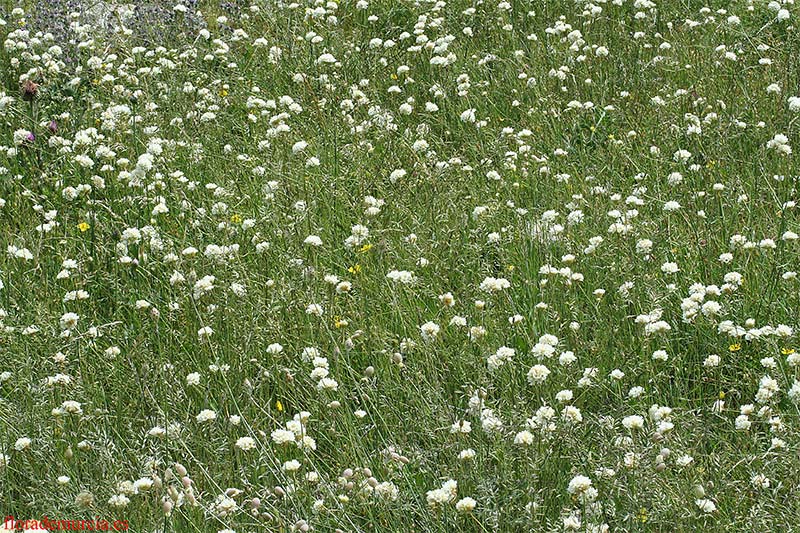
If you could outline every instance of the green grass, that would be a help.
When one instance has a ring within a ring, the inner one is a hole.
[[[84,12],[85,32],[58,43],[37,29],[33,2],[0,5],[0,281],[0,513],[24,519],[126,519],[132,531],[562,531],[775,531],[798,522],[798,328],[797,157],[767,145],[779,133],[797,148],[800,43],[793,4],[785,21],[764,2],[604,2],[593,17],[588,3],[408,2],[287,4],[199,2],[208,36],[182,20],[124,21],[130,32],[103,29]],[[722,310],[686,314],[697,287]],[[638,317],[658,310],[670,330],[649,335]],[[272,432],[288,427],[315,446],[279,445]],[[428,504],[446,480],[457,480],[457,494],[437,505]],[[323,373],[303,350],[313,346],[337,387],[321,388]],[[567,492],[571,479],[588,475],[597,494]],[[502,347],[513,348],[513,357],[494,371],[486,361]],[[551,370],[544,383],[529,383],[528,370],[539,363]],[[480,289],[486,277],[508,279],[509,287],[494,293]],[[538,356],[546,334],[558,338],[552,357]],[[542,405],[554,408],[552,420],[529,427]],[[370,230],[354,247],[344,243],[360,223]],[[386,278],[393,270],[414,272],[410,285]],[[582,420],[570,424],[561,414],[567,404],[579,409]],[[440,326],[436,337],[426,341],[419,328],[430,321]],[[22,98],[25,80],[40,84],[33,100]],[[642,415],[643,428],[625,429],[622,419]],[[765,395],[763,376],[773,377],[779,391]],[[203,276],[214,276],[210,291],[194,285]],[[662,421],[651,415],[659,405],[672,409]],[[241,437],[254,438],[253,450],[236,448]],[[477,502],[472,511],[455,504],[468,496]],[[203,424],[195,417],[206,409],[217,417]],[[132,481],[151,480],[150,489],[132,489]],[[294,459],[301,465],[295,473],[282,467]],[[466,420],[471,432],[450,431]],[[337,63],[317,61],[329,52]]]

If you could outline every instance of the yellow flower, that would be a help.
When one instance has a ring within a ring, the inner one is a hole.
[[[280,412],[284,411],[283,410],[283,406],[279,399],[277,400],[275,404],[276,409]]]
[[[794,349],[789,347],[786,347],[781,349],[781,353],[784,355],[789,355],[795,353],[795,351]]]
[[[506,266],[506,271],[511,272],[515,269],[515,266],[510,264]]]
[[[741,348],[741,344],[737,343],[733,344],[732,343],[729,347],[729,351],[732,352],[736,352],[740,350]]]
[[[648,518],[648,514],[646,509],[645,508],[641,508],[637,514],[637,520],[642,523],[646,522]]]
[[[242,222],[242,218],[240,215],[236,214],[235,214],[230,217],[230,219],[231,223],[235,224],[239,224]]]
[[[221,89],[219,93],[221,97],[225,97],[229,94],[227,90],[225,89]]]
[[[372,244],[366,244],[362,246],[359,251],[361,253],[365,253],[369,251],[373,246]]]
[[[334,317],[334,326],[338,329],[344,327],[346,327],[349,323],[346,319],[342,319],[338,316]]]
[[[723,400],[725,398],[725,394],[724,391],[720,391],[718,396],[720,400]]]
[[[77,227],[81,232],[83,232],[87,231],[90,227],[90,225],[86,222],[85,221],[78,224]]]
[[[360,273],[361,269],[361,265],[357,264],[353,266],[348,268],[348,272],[352,274],[356,274]]]

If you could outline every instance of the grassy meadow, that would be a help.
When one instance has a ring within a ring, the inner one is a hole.
[[[800,279],[797,153],[800,142],[800,10],[793,0],[541,0],[144,1],[132,4],[65,0],[0,0],[0,514],[21,519],[124,519],[135,532],[505,532],[794,531],[800,521]]]

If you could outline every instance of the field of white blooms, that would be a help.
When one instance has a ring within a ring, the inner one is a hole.
[[[800,260],[797,153],[800,132],[800,9],[793,0],[145,0],[131,4],[69,0],[1,0],[0,22],[0,519],[55,520],[124,520],[134,532],[430,532],[793,531],[800,523]]]

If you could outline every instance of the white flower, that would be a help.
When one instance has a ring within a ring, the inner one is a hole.
[[[322,390],[332,390],[334,391],[338,389],[338,382],[333,379],[325,377],[319,380],[317,384],[317,389]]]
[[[153,478],[138,478],[132,485],[135,493],[141,492],[145,492],[151,489],[154,484]]]
[[[666,274],[672,274],[676,273],[680,270],[677,264],[673,262],[667,262],[661,265],[661,271]]]
[[[519,445],[523,445],[527,446],[531,445],[535,442],[534,436],[529,430],[524,430],[518,433],[517,433],[514,439],[514,444]]]
[[[285,462],[282,466],[282,470],[285,472],[295,472],[301,468],[301,463],[296,460],[291,460]]]
[[[476,119],[475,113],[476,109],[472,108],[466,110],[461,113],[460,118],[462,122],[474,123]]]
[[[682,149],[674,152],[673,159],[677,162],[684,163],[689,160],[692,156],[691,152]]]
[[[203,423],[213,421],[217,417],[216,413],[212,410],[208,409],[203,409],[196,417],[197,423]]]
[[[631,430],[635,430],[642,429],[644,425],[644,418],[638,415],[632,415],[626,417],[622,419],[622,424],[626,429]]]
[[[771,140],[767,142],[766,147],[769,149],[774,149],[780,155],[787,156],[792,154],[792,150],[788,143],[788,137],[783,134],[775,134]]]
[[[415,282],[416,278],[413,272],[407,271],[403,271],[393,270],[388,273],[386,277],[391,280],[404,284],[411,284]]]
[[[528,382],[533,385],[544,383],[547,378],[551,372],[546,366],[542,365],[535,365],[528,370],[527,376]]]
[[[643,387],[639,386],[634,386],[629,390],[628,395],[629,398],[639,398],[645,391]]]
[[[480,284],[480,290],[487,292],[498,292],[502,290],[506,289],[510,287],[510,283],[507,279],[503,278],[486,277]]]
[[[456,504],[456,508],[459,512],[468,513],[472,512],[476,508],[477,503],[472,497],[466,497],[459,500]]]
[[[592,481],[589,477],[581,475],[575,475],[569,483],[567,488],[567,492],[572,495],[578,495],[583,493],[587,491],[592,485]]]
[[[563,403],[569,402],[573,399],[574,395],[572,390],[565,389],[558,392],[555,397],[558,402]]]
[[[441,488],[431,490],[426,493],[426,499],[429,505],[433,507],[442,505],[453,502],[457,496],[457,482],[451,479],[444,483]]]
[[[400,179],[406,176],[407,174],[406,170],[402,169],[397,169],[393,171],[392,171],[389,177],[391,183],[394,184]]]
[[[291,431],[283,429],[275,429],[271,434],[272,439],[275,444],[280,445],[290,443],[295,443],[296,439],[295,434]]]
[[[76,327],[79,319],[79,316],[75,313],[70,312],[63,314],[59,321],[61,328],[65,330],[70,330]]]
[[[561,414],[564,421],[570,424],[578,424],[582,422],[583,418],[581,411],[575,406],[568,405],[563,409]]]
[[[763,474],[755,474],[751,479],[751,483],[753,487],[760,490],[770,488],[771,482],[769,478]]]
[[[750,429],[752,425],[752,423],[749,418],[749,416],[745,414],[740,414],[735,420],[735,429],[742,431],[746,431]]]
[[[697,499],[695,502],[698,507],[702,512],[707,513],[712,513],[716,510],[716,506],[712,500],[708,499]]]
[[[123,494],[118,494],[110,497],[108,501],[108,504],[113,507],[121,508],[127,506],[130,502],[129,498]]]
[[[420,326],[420,330],[423,340],[427,341],[431,341],[435,340],[441,328],[435,323],[430,321]]]
[[[668,353],[664,350],[657,350],[653,352],[652,356],[651,356],[653,360],[662,361],[667,361],[668,357]]]
[[[465,450],[460,451],[458,456],[459,460],[466,461],[467,461],[471,460],[475,458],[477,454],[474,450],[470,449],[465,449]]]
[[[240,449],[244,451],[249,451],[255,448],[256,444],[254,439],[250,437],[242,437],[236,440],[235,446]]]
[[[320,55],[316,61],[317,65],[324,64],[332,64],[337,62],[337,60],[332,54],[328,53],[323,53],[325,54]]]
[[[81,404],[77,401],[67,400],[62,403],[61,408],[65,413],[73,414],[78,415],[83,413]]]
[[[312,303],[308,305],[305,312],[310,315],[317,316],[322,316],[324,311],[322,306],[321,305]]]

